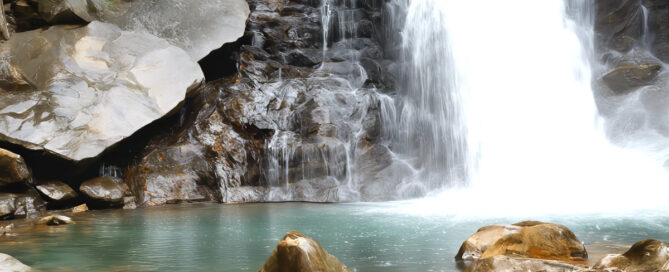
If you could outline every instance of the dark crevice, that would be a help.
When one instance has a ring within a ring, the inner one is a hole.
[[[246,35],[236,41],[231,43],[224,44],[222,47],[211,52],[205,57],[198,62],[205,76],[205,80],[208,82],[234,75],[238,72],[238,66],[237,68],[239,57],[240,47],[245,44],[250,44],[251,40],[250,36]]]

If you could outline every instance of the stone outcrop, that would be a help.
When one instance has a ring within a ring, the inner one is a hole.
[[[657,240],[651,239],[647,239],[636,243],[626,252],[622,254],[611,254],[601,259],[592,267],[596,271],[625,271],[629,272],[642,271],[669,271],[669,246]]]
[[[379,62],[383,59],[382,49],[375,33],[344,41],[343,36],[333,37],[327,52],[323,48],[320,5],[309,1],[285,2],[254,0],[248,2],[251,9],[245,35],[236,55],[239,70],[232,77],[211,82],[192,92],[178,122],[165,133],[154,137],[139,160],[131,166],[126,179],[141,206],[184,201],[212,200],[226,202],[291,201],[331,202],[364,199],[385,200],[399,198],[394,189],[401,177],[386,169],[399,166],[392,163],[393,156],[384,144],[379,121],[382,101],[378,93],[380,87],[393,85],[384,76],[387,72]],[[379,177],[358,185],[353,183],[354,155],[369,154],[375,144],[391,161],[381,160],[375,165],[364,166],[371,170],[359,173]],[[364,185],[370,187],[373,182],[386,190],[369,197],[360,193]],[[376,4],[359,9],[361,15],[378,13]],[[349,55],[356,55],[370,65],[350,59]]]
[[[73,203],[78,197],[78,194],[68,185],[62,182],[58,181],[50,181],[46,182],[43,182],[36,185],[36,190],[42,194],[49,205],[53,203],[56,206]]]
[[[0,148],[0,185],[4,185],[9,184],[28,181],[30,177],[30,172],[24,160],[20,155],[16,154],[4,149]]]
[[[79,190],[86,198],[87,204],[92,207],[99,208],[123,207],[125,198],[128,194],[128,189],[126,184],[122,180],[108,177],[101,177],[99,178],[91,179],[81,184]]]
[[[84,27],[72,29],[56,26],[43,31],[39,30],[15,34],[2,48],[0,58],[9,59],[10,66],[0,78],[0,87],[4,75],[6,87],[0,89],[0,139],[22,145],[27,148],[36,150],[45,149],[67,159],[77,161],[98,156],[102,151],[171,111],[182,102],[189,87],[203,79],[203,75],[198,66],[183,50],[173,46],[164,40],[148,34],[124,31],[111,24],[93,22]]]
[[[36,218],[42,216],[46,211],[46,205],[37,192],[31,189],[29,189],[23,193],[18,194],[8,193],[0,193],[0,219],[25,218]]]
[[[9,255],[1,253],[0,254],[0,271],[15,272],[27,272],[34,271],[32,268],[22,263],[18,260]]]
[[[331,255],[315,240],[296,231],[291,231],[280,241],[277,246],[259,272],[309,272],[313,271],[332,272],[350,272],[350,270],[335,257]]]
[[[634,90],[639,87],[650,85],[654,82],[653,81],[658,75],[663,66],[657,63],[647,63],[649,64],[637,65],[622,65],[617,67],[612,71],[603,76],[602,81],[616,94],[624,94]]]

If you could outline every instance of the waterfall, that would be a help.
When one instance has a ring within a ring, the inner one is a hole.
[[[412,0],[409,6],[404,31],[403,55],[405,84],[398,97],[399,116],[396,121],[399,128],[394,138],[394,150],[412,157],[415,165],[425,173],[417,178],[433,187],[445,186],[448,190],[433,198],[420,202],[421,207],[411,210],[476,214],[571,212],[594,212],[655,207],[664,205],[669,179],[660,162],[638,150],[622,148],[611,144],[603,132],[604,121],[598,114],[591,85],[593,60],[592,2],[586,1],[544,0],[514,0],[508,1]]]

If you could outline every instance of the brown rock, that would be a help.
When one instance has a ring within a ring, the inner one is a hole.
[[[44,224],[49,226],[53,226],[71,224],[75,224],[75,222],[69,217],[61,215],[50,215],[43,217],[38,220],[38,224]]]
[[[4,10],[4,5],[2,0],[0,0],[0,33],[5,40],[9,40],[10,36],[9,30],[8,29],[8,25],[5,17]]]
[[[592,269],[603,271],[624,271],[628,272],[655,271],[669,271],[669,249],[668,245],[653,239],[647,239],[636,243],[626,252],[622,254],[610,254],[601,259]]]
[[[607,74],[603,76],[602,81],[616,94],[625,94],[637,88],[651,84],[652,82],[657,76],[662,68],[661,64],[653,63],[646,63],[648,64],[636,65],[623,65],[619,66]]]
[[[514,225],[523,227],[519,232],[504,236],[498,240],[481,255],[481,259],[501,255],[515,257],[532,258],[548,260],[555,260],[580,265],[587,265],[587,252],[582,242],[568,229],[564,226],[548,223],[528,221],[519,223]]]
[[[338,259],[331,255],[315,240],[296,231],[291,231],[279,242],[276,248],[259,272],[309,272],[313,271],[330,272],[339,272],[343,271],[350,272]]]
[[[88,198],[88,202],[91,206],[99,208],[122,207],[124,203],[124,197],[127,191],[127,186],[120,179],[108,177],[101,177],[92,179],[85,182],[80,185],[80,191]]]
[[[87,205],[86,204],[82,204],[77,206],[72,209],[72,213],[77,213],[84,212],[89,210]]]
[[[0,185],[7,184],[24,181],[30,178],[30,173],[25,162],[21,156],[4,149],[0,149]]]

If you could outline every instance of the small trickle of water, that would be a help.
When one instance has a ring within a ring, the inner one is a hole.
[[[119,167],[106,163],[103,162],[100,167],[99,172],[99,176],[102,177],[106,177],[123,178],[124,174],[123,175],[123,170]]]

